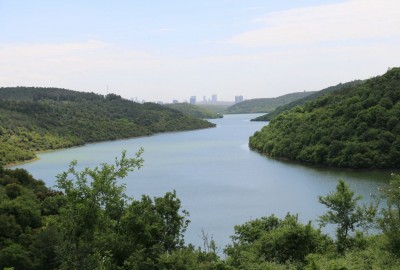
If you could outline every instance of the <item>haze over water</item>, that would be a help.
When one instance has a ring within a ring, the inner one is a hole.
[[[123,181],[126,185],[126,193],[139,199],[142,193],[152,196],[162,196],[169,191],[176,190],[184,209],[190,212],[190,223],[185,240],[196,245],[202,245],[201,233],[202,229],[216,240],[218,246],[222,247],[231,242],[229,236],[233,234],[233,227],[249,220],[273,214],[283,218],[287,212],[298,213],[301,221],[306,222],[311,219],[316,227],[315,219],[326,210],[318,202],[318,196],[326,194],[334,190],[339,178],[343,179],[367,202],[371,193],[377,194],[377,188],[385,184],[390,178],[390,172],[360,172],[315,168],[297,164],[279,161],[262,156],[248,149],[248,137],[261,128],[265,123],[248,121],[258,115],[249,114],[245,115],[225,115],[223,119],[210,120],[217,124],[217,128],[184,132],[160,134],[148,137],[92,144],[80,147],[40,154],[40,160],[30,163],[17,166],[28,170],[34,177],[44,180],[48,186],[54,186],[56,175],[66,170],[73,159],[78,160],[79,168],[92,167],[107,162],[113,162],[114,158],[120,156],[122,150],[126,150],[131,157],[140,147],[144,148],[144,168],[132,173]]]

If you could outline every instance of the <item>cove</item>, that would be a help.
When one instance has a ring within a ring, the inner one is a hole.
[[[318,203],[318,195],[325,195],[334,190],[339,178],[345,180],[356,193],[363,196],[366,203],[370,198],[370,194],[378,194],[377,188],[387,184],[390,178],[390,172],[380,171],[368,172],[309,167],[299,164],[275,160],[261,155],[248,149],[248,139],[255,131],[260,130],[266,123],[249,121],[257,114],[248,114],[244,115],[226,115],[221,119],[209,120],[218,126],[214,128],[184,132],[158,134],[154,136],[91,144],[80,147],[39,154],[39,160],[14,167],[27,169],[35,178],[44,180],[48,186],[53,187],[55,183],[55,176],[67,169],[70,162],[75,159],[78,161],[78,168],[93,167],[105,162],[112,163],[116,157],[121,155],[122,150],[127,150],[128,156],[132,156],[140,147],[144,148],[144,167],[132,173],[122,182],[126,184],[126,191],[129,196],[139,199],[142,193],[152,196],[162,196],[167,192],[175,189],[184,209],[189,211],[191,222],[185,236],[186,242],[202,247],[201,230],[213,237],[218,246],[222,247],[231,242],[229,236],[233,234],[233,226],[257,218],[274,214],[282,218],[288,213],[298,213],[302,222],[312,221],[317,226],[316,220],[326,209]]]

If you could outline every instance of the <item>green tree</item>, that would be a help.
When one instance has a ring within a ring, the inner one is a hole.
[[[386,199],[387,207],[381,209],[381,216],[378,220],[379,227],[381,228],[388,241],[389,247],[391,251],[400,255],[400,175],[392,174],[392,178],[388,188],[381,189],[383,197]]]
[[[134,158],[127,158],[124,151],[120,159],[116,159],[114,165],[102,164],[100,168],[91,169],[87,168],[79,172],[76,168],[76,161],[72,162],[68,171],[58,175],[57,184],[58,188],[63,191],[65,200],[61,201],[60,220],[60,227],[62,239],[57,255],[61,264],[59,269],[162,269],[160,262],[161,257],[184,248],[183,234],[189,222],[185,217],[189,214],[181,208],[181,202],[177,197],[175,191],[166,193],[164,197],[157,197],[153,199],[148,196],[142,196],[142,200],[135,200],[125,195],[125,186],[117,183],[118,179],[124,178],[130,172],[141,167],[143,162],[141,149]],[[58,202],[46,202],[46,209],[51,213],[56,213]],[[37,246],[41,245],[43,241],[38,241]],[[42,261],[49,260],[46,256]]]
[[[222,261],[218,256],[215,251],[211,251],[201,250],[200,248],[196,249],[190,245],[189,246],[175,251],[171,253],[166,253],[161,256],[160,259],[161,268],[164,270],[178,270],[195,270],[234,270],[231,268]]]
[[[124,215],[121,221],[120,232],[113,237],[115,239],[107,239],[104,245],[108,243],[112,243],[111,248],[114,252],[118,266],[123,264],[127,269],[160,269],[159,262],[161,256],[167,256],[184,247],[184,241],[183,234],[189,222],[185,217],[189,214],[184,210],[180,214],[181,203],[174,192],[167,192],[163,197],[159,197],[152,199],[149,196],[143,195],[141,200],[133,200],[130,205],[126,207]]]
[[[87,168],[80,172],[76,170],[77,161],[72,162],[68,171],[57,176],[57,187],[64,192],[66,199],[66,203],[61,212],[61,230],[64,238],[59,254],[62,269],[92,269],[108,262],[108,250],[104,250],[98,244],[102,242],[101,240],[118,226],[123,215],[125,204],[126,206],[127,197],[124,192],[125,186],[117,184],[117,180],[126,177],[128,173],[141,167],[143,163],[143,159],[141,158],[142,150],[138,150],[135,158],[127,158],[124,150],[121,158],[115,160],[115,165],[102,164],[100,168],[97,167],[93,169]]]
[[[343,180],[339,180],[335,191],[325,196],[319,196],[319,202],[325,205],[329,210],[323,215],[319,217],[320,226],[326,226],[328,223],[337,225],[336,233],[337,249],[339,253],[343,254],[347,246],[349,246],[349,235],[358,227],[362,227],[366,222],[364,221],[371,221],[376,212],[376,208],[372,203],[369,208],[359,206],[358,203],[362,196],[355,196],[354,192],[349,187]]]
[[[320,231],[313,228],[309,222],[307,225],[299,224],[297,215],[287,214],[284,219],[280,219],[274,216],[264,217],[251,221],[239,226],[235,226],[235,235],[232,236],[233,244],[226,247],[225,252],[228,256],[227,261],[228,264],[239,269],[253,269],[250,265],[258,266],[265,265],[266,269],[274,269],[273,267],[269,268],[266,266],[272,263],[283,264],[291,264],[301,266],[305,263],[306,256],[312,253],[319,253],[325,250],[330,243],[328,237],[322,235]],[[255,269],[264,269],[264,268],[253,268]]]
[[[0,269],[6,268],[9,267],[16,270],[31,269],[32,269],[32,262],[30,256],[29,251],[26,249],[21,245],[16,243],[12,243],[12,244],[0,250]]]

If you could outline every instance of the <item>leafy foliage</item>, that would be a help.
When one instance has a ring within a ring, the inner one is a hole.
[[[127,159],[124,152],[120,161],[116,160],[115,165],[104,164],[99,168],[92,169],[88,168],[81,172],[75,170],[76,162],[72,162],[68,171],[61,174],[57,177],[57,187],[64,192],[66,200],[66,204],[61,210],[61,219],[60,226],[64,241],[59,254],[62,262],[61,268],[66,269],[90,269],[98,263],[99,256],[107,256],[106,252],[108,245],[103,246],[106,250],[99,249],[105,235],[113,234],[116,230],[121,221],[125,206],[126,195],[123,192],[124,187],[117,184],[117,179],[125,177],[128,172],[141,167],[143,161],[140,157],[139,151],[136,159]],[[72,179],[68,178],[70,174],[74,177]]]
[[[90,142],[109,140],[149,135],[162,132],[188,130],[211,127],[216,126],[208,122],[185,115],[181,112],[152,103],[140,104],[126,100],[115,94],[111,94],[104,96],[91,93],[85,93],[62,89],[52,88],[35,88],[18,87],[14,88],[0,88],[0,163],[6,164],[35,158],[35,152],[69,147]]]
[[[138,201],[125,195],[125,185],[118,184],[118,180],[125,177],[128,173],[140,168],[143,162],[140,150],[134,158],[127,158],[124,151],[120,159],[116,159],[114,164],[103,164],[99,167],[85,169],[81,171],[76,170],[76,161],[72,162],[68,171],[57,176],[57,187],[63,192],[53,191],[45,187],[42,181],[37,181],[24,170],[0,170],[0,269],[13,266],[15,270],[24,269],[160,269],[169,260],[167,254],[178,254],[184,247],[183,235],[189,222],[187,219],[188,213],[181,209],[181,204],[174,191],[167,193],[162,197],[151,198],[145,195]],[[206,255],[209,252],[200,252],[198,260],[207,261],[217,261],[217,256]]]
[[[300,92],[292,93],[281,96],[274,98],[262,98],[247,100],[233,105],[227,108],[225,112],[234,114],[245,113],[266,113],[270,112],[274,110],[278,107],[310,95],[314,92]]]
[[[394,173],[388,187],[381,190],[385,199],[386,197],[387,208],[381,208],[381,216],[378,221],[379,226],[382,230],[387,240],[387,244],[390,250],[396,254],[400,256],[400,175]]]
[[[268,126],[257,132],[250,139],[250,148],[273,157],[282,158],[319,165],[340,167],[359,168],[397,168],[400,163],[400,104],[400,68],[393,68],[384,75],[367,80],[365,82],[324,95],[316,100],[308,102],[304,106],[294,108],[289,111],[280,114],[271,121]]]
[[[135,158],[127,158],[123,152],[121,159],[115,161],[115,165],[103,164],[100,168],[86,169],[80,172],[75,170],[76,162],[72,163],[68,171],[58,176],[57,185],[64,193],[66,198],[66,204],[61,210],[60,227],[64,240],[59,251],[59,256],[61,260],[61,269],[89,269],[105,267],[125,267],[129,269],[158,269],[158,257],[162,254],[171,252],[184,245],[183,234],[188,224],[186,218],[187,212],[180,213],[180,201],[174,192],[153,200],[147,196],[143,196],[141,201],[131,200],[124,193],[125,186],[117,184],[118,179],[126,177],[127,173],[142,166],[141,151],[139,151]]]
[[[329,210],[319,218],[321,226],[325,226],[330,223],[337,225],[336,233],[337,243],[337,248],[340,253],[344,253],[346,247],[350,245],[349,240],[349,236],[357,227],[361,227],[364,223],[364,221],[372,222],[376,212],[376,208],[373,204],[368,208],[359,206],[358,203],[362,196],[354,196],[354,193],[343,180],[339,180],[336,191],[324,196],[319,196],[319,202],[325,205]]]
[[[297,265],[301,265],[305,263],[306,255],[313,253],[318,253],[323,252],[330,243],[327,237],[323,235],[319,230],[315,230],[310,224],[304,225],[299,223],[297,216],[288,214],[283,220],[272,215],[272,216],[254,220],[246,223],[240,226],[235,226],[235,234],[232,238],[234,243],[226,248],[229,263],[235,267],[241,269],[250,264],[261,264],[273,262],[279,264],[293,263]]]
[[[151,198],[145,195],[138,201],[125,195],[125,186],[118,183],[119,179],[142,166],[141,151],[133,158],[128,158],[125,153],[112,164],[103,164],[99,167],[76,171],[77,162],[72,162],[68,171],[58,175],[58,186],[63,192],[48,189],[42,181],[36,180],[27,172],[21,169],[11,170],[0,167],[0,269],[116,269],[165,270],[174,269],[223,270],[256,269],[287,270],[400,269],[398,242],[400,238],[399,221],[399,176],[394,175],[391,184],[382,191],[383,198],[387,201],[387,206],[381,208],[378,224],[384,233],[368,236],[360,233],[350,236],[346,235],[346,249],[335,248],[335,241],[308,223],[301,225],[297,215],[288,214],[282,219],[273,215],[256,219],[234,227],[233,243],[225,248],[226,259],[222,259],[214,242],[206,237],[203,250],[184,243],[184,233],[189,223],[187,219],[188,213],[181,209],[181,203],[174,192],[167,193],[162,197]],[[320,199],[328,208],[328,212],[320,219],[324,222],[332,222],[339,225],[336,246],[345,230],[349,231],[361,224],[361,220],[368,216],[370,209],[357,206],[358,198],[342,180],[335,191]],[[370,225],[374,225],[373,219],[369,219]]]
[[[304,270],[353,270],[376,269],[395,270],[400,269],[400,260],[385,248],[385,241],[381,234],[362,238],[364,245],[363,247],[349,249],[343,254],[328,253],[322,254],[310,254],[307,258],[307,264]]]
[[[27,172],[21,169],[10,170],[0,168],[0,269],[7,267],[14,267],[15,270],[22,269],[54,269],[57,264],[55,257],[55,247],[59,243],[60,239],[58,231],[54,225],[56,218],[50,213],[43,210],[44,202],[53,199],[60,198],[61,194],[46,187],[42,181],[36,180]],[[62,200],[57,208],[63,204]]]

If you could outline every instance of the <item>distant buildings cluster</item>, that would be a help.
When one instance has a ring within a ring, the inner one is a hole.
[[[205,96],[203,96],[203,100],[198,103],[205,104],[217,104],[218,101],[217,96],[218,95],[214,94],[211,96],[212,97],[207,99],[207,97]],[[191,104],[195,104],[197,103],[197,99],[196,96],[191,96],[189,100],[190,105]]]
[[[243,100],[244,100],[242,95],[238,95],[240,96],[235,96],[235,104],[238,103],[243,102]]]
[[[205,96],[202,97],[204,98],[200,101],[197,101],[197,97],[195,96],[191,96],[189,100],[189,103],[192,104],[206,104],[223,105],[227,105],[237,103],[244,101],[243,95],[235,96],[235,100],[234,102],[228,101],[218,101],[218,96],[215,94],[213,94],[210,99]],[[173,103],[178,103],[178,101],[177,100],[173,100]]]
[[[242,95],[236,96],[235,97],[234,102],[230,101],[218,101],[218,97],[217,94],[210,95],[212,96],[208,98],[204,95],[202,100],[198,101],[196,96],[190,96],[189,101],[190,104],[202,104],[221,105],[230,105],[244,101],[243,97]],[[139,100],[137,97],[129,99],[131,100],[131,101],[139,103],[144,103],[147,101],[143,100]],[[176,99],[175,99],[171,101],[174,104],[179,103],[180,101]],[[162,104],[163,104],[162,100],[155,103]],[[188,100],[186,100],[182,102],[188,102]]]

